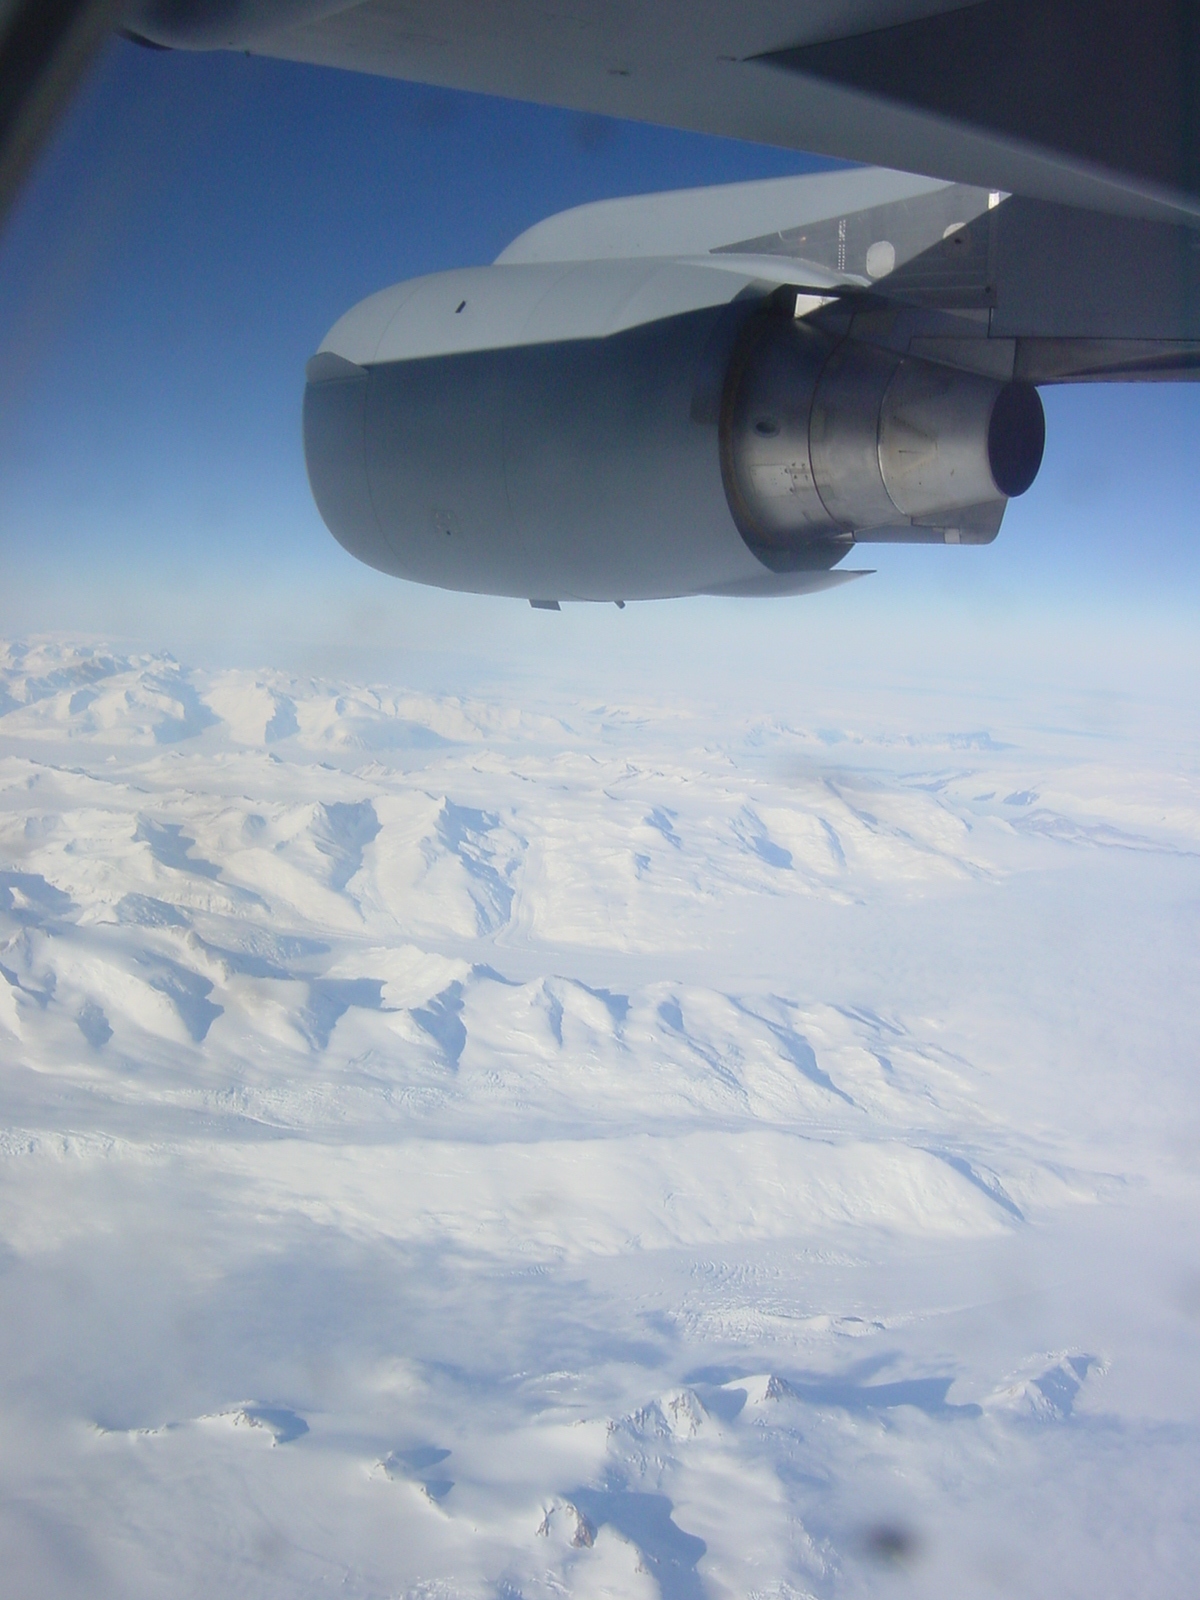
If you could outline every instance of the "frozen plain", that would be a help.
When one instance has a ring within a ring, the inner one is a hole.
[[[936,689],[875,709],[848,702],[808,716],[723,716],[682,700],[431,695],[265,672],[188,670],[171,659],[48,639],[4,647],[0,660],[0,1541],[5,1594],[495,1597],[1110,1596],[1192,1594],[1200,1561],[1200,1118],[1195,1019],[1200,1009],[1200,792],[1192,731],[1033,718],[997,700],[981,723]]]

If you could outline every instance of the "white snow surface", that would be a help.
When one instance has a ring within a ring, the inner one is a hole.
[[[405,1596],[413,1600],[919,1596],[1187,1596],[1200,1569],[1200,1256],[1196,1018],[1200,1011],[1200,794],[1194,733],[1032,717],[996,698],[967,725],[944,687],[784,716],[652,698],[613,705],[498,690],[475,699],[246,671],[192,672],[171,659],[45,639],[0,647],[0,1587],[7,1596]]]

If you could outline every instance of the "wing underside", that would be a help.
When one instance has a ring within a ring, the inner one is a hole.
[[[666,124],[874,164],[874,169],[609,204],[549,220],[515,243],[501,260],[556,260],[651,254],[697,258],[781,283],[792,281],[926,313],[916,339],[939,340],[939,359],[1046,380],[1191,376],[1200,326],[1200,35],[1191,6],[1165,0],[840,0],[627,0],[619,6],[560,0],[554,6],[499,0],[234,0],[210,8],[185,0],[134,0],[126,16],[135,35],[173,48],[228,48]]]
[[[552,6],[516,0],[227,0],[215,7],[190,0],[135,0],[127,9],[128,27],[143,38],[174,47],[224,47],[671,125],[895,168],[1094,210],[1142,216],[1200,216],[1200,123],[1194,86],[1200,79],[1200,36],[1192,5],[1172,0],[791,0],[626,0],[621,6],[559,0]]]
[[[520,236],[497,258],[500,264],[537,264],[645,257],[683,259],[807,293],[812,315],[852,322],[855,336],[988,376],[1036,382],[1190,379],[1200,370],[1200,233],[1176,221],[1111,216],[988,190],[875,169],[854,170],[597,202],[550,217]]]

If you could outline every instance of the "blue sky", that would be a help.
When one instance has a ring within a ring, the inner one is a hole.
[[[880,576],[831,596],[783,603],[689,602],[558,618],[530,617],[518,603],[433,594],[360,569],[327,535],[308,495],[298,429],[304,362],[338,315],[366,293],[407,276],[490,259],[528,224],[563,207],[605,195],[793,172],[814,164],[795,154],[415,86],[240,57],[158,54],[115,42],[48,151],[0,244],[0,446],[4,493],[2,630],[11,634],[69,628],[242,660],[297,659],[356,648],[487,660],[608,656],[615,638],[638,659],[674,658],[688,642],[719,637],[729,655],[769,673],[804,649],[878,669],[893,655],[987,675],[1035,657],[1049,673],[1087,657],[1102,676],[1138,664],[1152,677],[1189,670],[1200,567],[1195,541],[1200,394],[1197,386],[1099,386],[1047,391],[1047,459],[1034,490],[1011,506],[999,542],[987,551],[871,550]]]

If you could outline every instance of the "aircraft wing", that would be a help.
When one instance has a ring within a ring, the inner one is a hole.
[[[856,306],[858,327],[902,317],[907,349],[951,365],[1036,383],[1100,379],[1191,378],[1200,371],[1200,232],[1186,222],[1119,216],[874,168],[858,169],[607,200],[574,208],[538,222],[498,256],[498,265],[540,264],[666,257],[804,290],[813,296],[840,295],[846,307]]]
[[[125,15],[131,31],[148,40],[179,48],[228,48],[631,118],[910,171],[1047,202],[1167,221],[1200,217],[1200,19],[1189,0],[893,0],[533,0],[230,0],[216,7],[185,0],[135,0]]]

